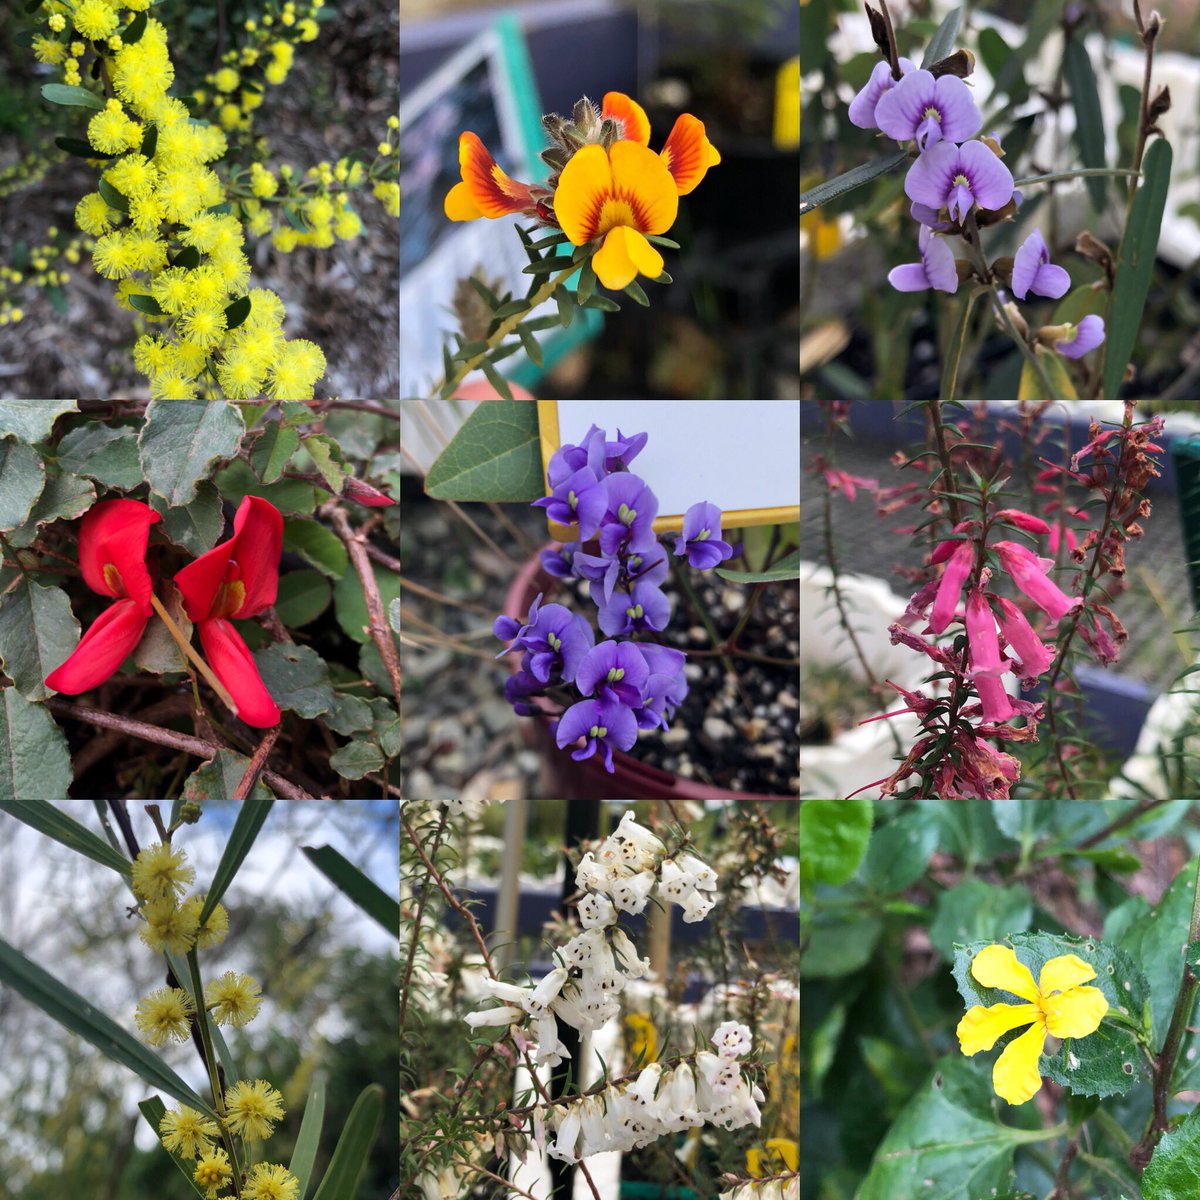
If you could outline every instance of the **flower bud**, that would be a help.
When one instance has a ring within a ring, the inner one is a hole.
[[[393,505],[397,502],[384,492],[370,484],[351,476],[346,479],[342,494],[346,498],[368,507],[384,507]]]
[[[975,57],[971,51],[960,48],[950,55],[931,65],[928,69],[935,78],[945,75],[954,75],[960,78],[965,78],[974,72],[975,66]]]
[[[1028,339],[1029,331],[1029,326],[1014,301],[1010,301],[1005,305],[1005,309],[1013,325],[1023,338]]]

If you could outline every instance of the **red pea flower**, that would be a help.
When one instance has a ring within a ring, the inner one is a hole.
[[[82,518],[79,535],[79,560],[84,580],[94,592],[118,599],[90,627],[71,656],[46,677],[45,684],[57,692],[74,695],[87,691],[108,679],[140,641],[151,613],[152,582],[145,562],[150,526],[161,519],[160,514],[142,502],[126,499],[111,499],[98,502]]]
[[[229,620],[256,616],[275,603],[283,530],[283,517],[273,505],[258,497],[246,496],[235,515],[233,536],[184,567],[175,577],[188,615],[197,627],[210,665],[235,702],[238,716],[249,725],[266,729],[280,722],[280,710],[268,692],[246,644]]]

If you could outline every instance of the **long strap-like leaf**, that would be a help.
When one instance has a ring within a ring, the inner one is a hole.
[[[33,799],[0,798],[0,808],[32,828],[88,858],[120,873],[128,880],[131,873],[131,863],[108,843],[48,801]]]
[[[311,863],[344,894],[385,929],[390,934],[398,936],[400,921],[399,903],[335,849],[329,846],[313,847],[303,846],[301,850]]]
[[[382,1113],[383,1088],[376,1083],[365,1088],[356,1101],[339,1140],[326,1173],[313,1200],[354,1200],[360,1180],[376,1137]]]
[[[322,1080],[314,1085],[306,1105],[301,1126],[294,1149],[289,1169],[299,1182],[296,1200],[304,1200],[307,1194],[318,1149],[324,1114],[325,1096],[325,1086]]]
[[[211,1116],[215,1116],[211,1106],[191,1089],[183,1079],[161,1061],[154,1053],[81,996],[67,987],[0,938],[0,982],[11,987],[65,1028],[88,1041],[108,1057],[132,1070],[140,1077],[167,1094]]]
[[[203,924],[225,893],[251,848],[274,803],[274,798],[256,800],[251,798],[243,802],[209,890],[198,921]]]

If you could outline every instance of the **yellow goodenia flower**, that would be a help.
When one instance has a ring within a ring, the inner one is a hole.
[[[614,143],[609,151],[595,144],[582,147],[563,168],[554,199],[555,212],[564,233],[576,247],[602,237],[603,244],[590,261],[601,284],[611,290],[622,290],[640,274],[655,278],[663,273],[663,256],[647,241],[645,234],[662,234],[672,226],[678,211],[678,194],[675,181],[662,157],[636,141],[622,140]]]
[[[1031,1027],[1007,1045],[993,1066],[993,1085],[997,1095],[1014,1105],[1028,1102],[1040,1089],[1039,1059],[1047,1033],[1058,1038],[1080,1038],[1095,1032],[1109,1008],[1108,1002],[1099,988],[1079,986],[1096,977],[1095,969],[1073,954],[1054,957],[1043,964],[1037,984],[1028,968],[1018,960],[1012,947],[993,944],[980,950],[971,964],[971,975],[985,987],[1002,989],[1026,1001],[1020,1004],[975,1005],[967,1011],[956,1030],[963,1054],[970,1056],[991,1048],[1001,1035],[1027,1024]]]

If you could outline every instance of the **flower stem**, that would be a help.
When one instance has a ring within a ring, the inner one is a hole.
[[[1041,183],[1086,177],[1129,176],[1140,177],[1141,171],[1127,168],[1082,168],[1061,172],[1057,172],[1037,175],[1014,180],[1014,186],[1018,187]]]
[[[210,685],[224,704],[236,715],[237,707],[229,693],[209,667],[194,650],[162,603],[155,594],[151,593],[151,602],[156,612],[183,653]]]

